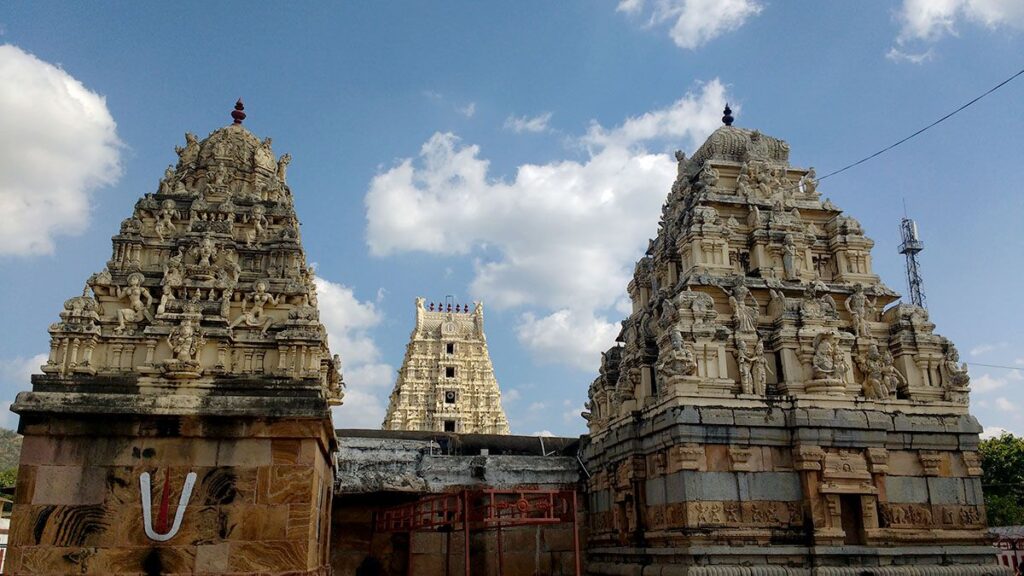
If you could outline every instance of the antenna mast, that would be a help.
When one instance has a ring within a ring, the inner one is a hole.
[[[898,251],[905,255],[907,282],[911,303],[922,308],[926,308],[925,297],[923,290],[923,280],[920,273],[920,265],[916,256],[925,248],[919,238],[916,222],[906,216],[901,220],[900,229],[902,241]]]

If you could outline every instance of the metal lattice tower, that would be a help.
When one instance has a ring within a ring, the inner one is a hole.
[[[925,248],[919,238],[916,222],[910,218],[904,217],[901,221],[900,227],[902,242],[898,251],[906,256],[906,268],[907,282],[910,299],[912,304],[925,308],[926,306],[923,288],[923,280],[920,273],[920,265],[916,256]]]

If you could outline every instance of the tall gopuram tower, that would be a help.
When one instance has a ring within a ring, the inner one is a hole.
[[[734,127],[727,108],[725,122],[689,159],[678,152],[678,176],[664,205],[658,228],[628,287],[634,311],[622,324],[620,344],[603,355],[600,374],[590,387],[587,417],[592,438],[582,457],[589,474],[589,571],[594,574],[658,574],[686,576],[894,576],[898,575],[971,576],[1002,574],[987,542],[977,449],[981,427],[968,411],[968,375],[952,342],[936,334],[925,309],[903,303],[872,271],[869,240],[857,221],[820,196],[813,170],[789,166],[789,145],[756,131]]]
[[[481,434],[510,434],[509,424],[500,402],[501,395],[488,351],[483,325],[483,303],[477,302],[471,311],[469,306],[449,303],[425,305],[424,298],[416,298],[415,326],[393,391],[383,426],[385,430],[439,431]]]
[[[5,574],[193,574],[328,575],[327,547],[333,479],[332,453],[336,444],[328,406],[341,401],[341,378],[320,322],[312,271],[308,268],[285,171],[291,156],[274,157],[270,137],[262,141],[241,125],[245,115],[240,101],[233,113],[234,123],[200,140],[190,132],[154,193],[145,193],[113,238],[113,252],[104,270],[89,277],[81,294],[68,299],[50,331],[52,348],[42,374],[32,376],[32,391],[19,394],[12,410],[21,415],[19,430],[24,437]]]

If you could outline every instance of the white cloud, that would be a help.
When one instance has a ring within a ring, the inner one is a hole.
[[[511,403],[520,400],[522,396],[521,392],[517,389],[508,389],[502,393],[502,403]]]
[[[1000,397],[995,399],[996,408],[1003,411],[1009,412],[1013,412],[1017,410],[1017,406],[1012,402],[1008,399],[1004,397]]]
[[[544,410],[546,408],[546,404],[542,402],[534,402],[529,405],[528,410],[530,412],[536,412]]]
[[[369,248],[377,256],[416,251],[443,255],[474,256],[474,273],[470,293],[498,308],[523,307],[517,330],[518,339],[541,361],[556,361],[579,368],[597,369],[599,351],[612,345],[626,286],[648,237],[654,234],[660,209],[676,173],[676,161],[669,154],[649,152],[648,146],[696,148],[719,124],[718,118],[725,103],[725,87],[717,78],[666,107],[631,118],[610,129],[594,123],[578,141],[587,156],[584,160],[554,160],[545,164],[521,164],[509,182],[491,175],[490,164],[477,145],[463,144],[454,133],[435,133],[421,148],[418,158],[408,158],[374,177],[366,196]]]
[[[983,355],[996,349],[996,345],[992,344],[984,343],[986,344],[981,344],[974,347],[969,350],[969,356],[975,357]]]
[[[332,351],[341,355],[346,386],[344,404],[335,410],[335,425],[340,428],[379,428],[385,414],[385,398],[394,382],[395,372],[393,367],[380,361],[380,351],[369,332],[383,320],[373,301],[358,301],[351,288],[317,276],[316,281],[320,317],[327,330]],[[383,296],[378,290],[378,303]]]
[[[468,118],[472,118],[475,114],[476,110],[476,102],[471,102],[463,107],[458,107],[457,110],[459,113]]]
[[[896,16],[902,27],[895,42],[900,46],[923,42],[934,42],[946,36],[957,36],[958,24],[963,21],[993,30],[1001,28],[1024,29],[1024,3],[1020,0],[904,0]],[[894,48],[888,55],[894,61],[902,60],[917,63],[925,60],[914,60],[913,55]],[[902,58],[893,55],[902,53],[910,57]],[[930,57],[931,49],[921,55]]]
[[[531,436],[544,437],[555,437],[555,434],[550,431],[545,429],[545,430],[536,431],[531,434]]]
[[[985,393],[993,391],[1006,386],[1008,382],[1006,378],[993,377],[991,374],[985,373],[978,377],[971,379],[971,388],[974,393]]]
[[[545,363],[565,362],[584,371],[595,369],[599,362],[600,354],[610,346],[619,331],[619,325],[591,315],[581,318],[578,313],[568,309],[562,309],[538,319],[531,313],[524,313],[517,329],[518,339],[530,349],[536,359]]]
[[[82,233],[88,225],[91,193],[96,188],[115,183],[121,175],[120,154],[121,145],[116,134],[116,126],[103,97],[91,91],[65,71],[11,45],[0,45],[0,207],[3,224],[0,228],[0,255],[31,255],[52,253],[55,235]]]
[[[765,7],[757,0],[656,0],[652,5],[651,14],[648,24],[653,27],[668,22],[672,22],[669,35],[677,46],[693,50],[721,35],[738,29],[744,25],[748,19],[759,14]],[[644,11],[645,4],[644,0],[621,0],[615,10],[632,15],[637,15]]]
[[[504,123],[504,129],[512,131],[516,133],[521,133],[525,132],[536,133],[546,132],[549,129],[548,124],[552,116],[552,112],[546,112],[533,117],[525,116],[519,117],[509,116]]]
[[[930,47],[928,50],[919,53],[905,52],[893,46],[886,55],[886,58],[895,62],[908,62],[914,64],[920,64],[932,60],[934,56],[934,51]]]
[[[983,440],[998,437],[1005,433],[1012,433],[1011,431],[1005,428],[994,426],[989,427],[985,426],[979,437]]]
[[[933,41],[947,35],[957,35],[956,26],[959,21],[963,20],[992,29],[1003,27],[1024,29],[1024,3],[1019,0],[904,0],[897,17],[903,25],[898,41],[917,40]]]

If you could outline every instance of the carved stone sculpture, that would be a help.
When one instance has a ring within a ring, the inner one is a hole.
[[[117,288],[116,295],[118,299],[127,299],[129,306],[118,310],[117,316],[118,322],[115,332],[123,332],[126,328],[126,323],[130,322],[134,323],[140,321],[144,318],[152,320],[149,309],[153,302],[153,298],[148,289],[141,285],[145,277],[139,273],[134,273],[128,276],[128,286]]]
[[[241,304],[241,314],[229,326],[229,331],[244,323],[247,327],[260,328],[260,336],[265,336],[267,331],[273,324],[273,318],[266,313],[265,309],[267,305],[277,306],[279,300],[267,291],[268,287],[266,281],[258,281],[255,285],[255,292],[244,297]],[[247,304],[250,300],[253,304],[247,310]]]

